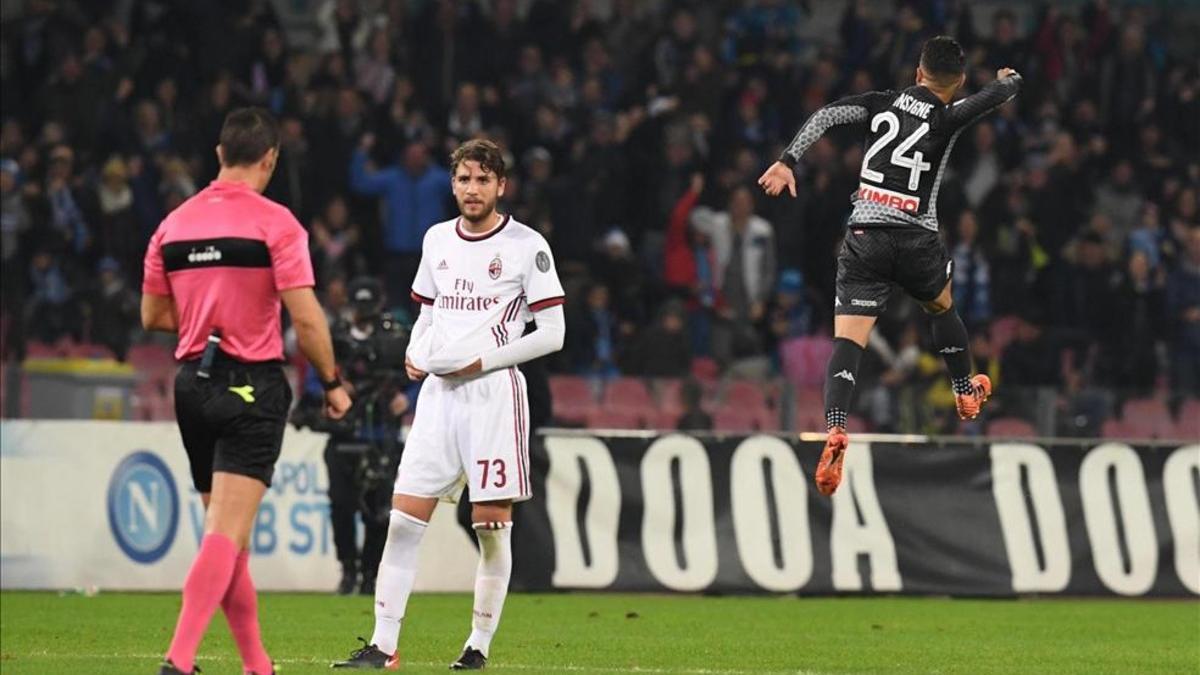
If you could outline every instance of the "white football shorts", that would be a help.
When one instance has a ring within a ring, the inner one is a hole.
[[[414,420],[405,444],[394,487],[394,493],[456,501],[465,482],[471,502],[508,500],[523,501],[532,497],[529,467],[529,428],[526,380],[517,368],[510,367],[465,380],[428,376],[420,391]]]

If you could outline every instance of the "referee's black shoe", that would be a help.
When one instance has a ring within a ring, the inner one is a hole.
[[[481,670],[485,668],[488,659],[479,651],[469,646],[468,645],[458,659],[450,665],[450,670]]]
[[[201,669],[197,666],[190,672],[183,671],[173,664],[173,662],[169,659],[165,659],[158,672],[158,675],[193,675],[201,672]]]
[[[331,664],[331,668],[350,669],[373,669],[394,670],[398,669],[400,664],[398,654],[390,655],[383,652],[376,646],[359,637],[358,639],[363,643],[362,647],[351,653],[350,658],[344,661],[335,662]]]

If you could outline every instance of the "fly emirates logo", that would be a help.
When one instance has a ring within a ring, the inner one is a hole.
[[[439,294],[436,301],[439,309],[486,312],[490,310],[501,302],[498,297],[488,297],[473,295],[474,287],[474,282],[466,279],[456,278],[454,282],[454,295]]]

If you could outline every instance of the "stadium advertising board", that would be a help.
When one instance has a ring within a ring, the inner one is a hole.
[[[194,490],[177,428],[170,423],[4,421],[0,442],[0,585],[6,588],[174,590],[180,588],[203,534],[204,510],[199,494]],[[272,485],[264,497],[251,539],[251,568],[258,587],[269,590],[333,590],[341,572],[334,551],[327,494],[328,482],[323,456],[326,435],[288,428]],[[468,590],[472,586],[475,550],[467,534],[455,526],[452,511],[434,517],[417,588],[427,590]]]
[[[635,591],[823,593],[896,593],[995,596],[1026,594],[1189,596],[1200,594],[1200,445],[1131,445],[1120,443],[1041,445],[1019,442],[903,443],[894,441],[853,442],[847,456],[843,484],[831,499],[817,495],[811,479],[822,445],[770,436],[696,438],[679,434],[656,437],[561,435],[542,436],[543,449],[535,454],[536,500],[522,507],[514,537],[518,550],[513,582],[519,587]]]
[[[811,478],[822,444],[773,436],[593,435],[555,431],[532,444],[535,499],[518,506],[514,535],[514,590],[572,589],[748,593],[900,593],[987,596],[1046,594],[1193,597],[1200,594],[1200,446],[1106,443],[938,442],[857,437],[848,454],[843,484],[831,499],[817,495]],[[5,421],[0,430],[0,585],[9,588],[178,590],[202,534],[203,512],[173,423]],[[265,497],[251,542],[256,583],[263,589],[328,591],[336,585],[339,571],[330,531],[323,435],[289,428],[273,485]],[[469,531],[456,525],[454,508],[438,508],[421,547],[417,591],[471,591],[477,555]]]

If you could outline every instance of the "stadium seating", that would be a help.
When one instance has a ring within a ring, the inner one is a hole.
[[[1014,417],[1002,417],[990,421],[987,426],[987,433],[993,436],[1015,438],[1028,438],[1037,436],[1036,430],[1033,425],[1022,419]]]
[[[641,429],[645,426],[642,414],[626,410],[614,410],[598,407],[589,411],[587,418],[587,427],[594,429]]]
[[[588,415],[596,406],[592,386],[586,378],[575,376],[553,376],[548,379],[551,393],[554,417],[562,423],[575,424],[586,424],[588,420]]]
[[[627,411],[641,414],[657,408],[656,404],[645,384],[641,379],[633,377],[620,377],[611,380],[606,384],[602,401],[603,406],[611,410]]]

